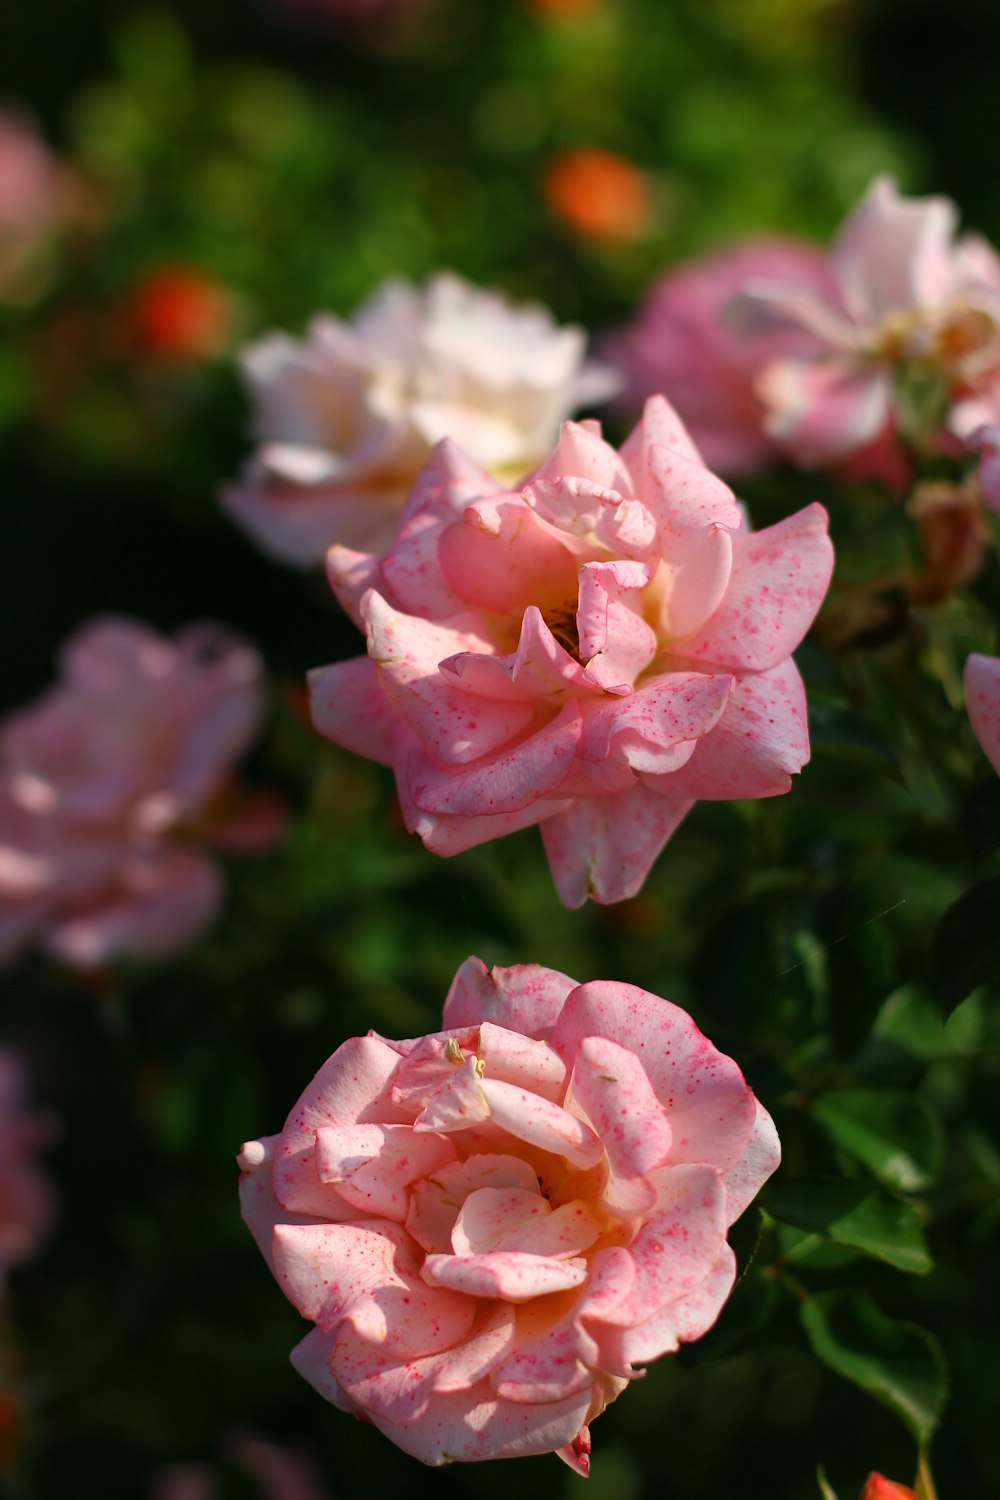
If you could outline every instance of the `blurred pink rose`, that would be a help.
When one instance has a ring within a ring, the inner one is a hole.
[[[37,1164],[38,1153],[54,1136],[54,1124],[50,1117],[31,1111],[28,1105],[28,1085],[25,1067],[19,1055],[4,1046],[0,1051],[0,1289],[8,1268],[33,1257],[48,1234],[54,1218],[54,1194],[49,1181]]]
[[[1000,425],[987,425],[976,429],[968,439],[968,446],[981,455],[978,473],[982,499],[986,506],[996,513],[1000,515]]]
[[[65,172],[38,133],[30,118],[18,110],[0,109],[0,301],[19,298],[33,259],[59,223],[64,208]]]
[[[719,1053],[681,1009],[636,987],[608,980],[582,984],[537,965],[489,969],[472,957],[461,966],[445,1004],[442,1033],[398,1043],[371,1034],[344,1043],[318,1072],[278,1135],[245,1144],[239,1156],[244,1216],[286,1296],[315,1327],[291,1354],[294,1366],[335,1406],[370,1420],[404,1450],[428,1464],[512,1457],[554,1451],[580,1472],[588,1472],[589,1424],[647,1362],[708,1331],[732,1288],[736,1266],[725,1234],[779,1162],[776,1131],[732,1060]]]
[[[651,286],[631,325],[607,340],[601,351],[626,379],[626,399],[635,405],[660,392],[674,405],[711,468],[727,475],[747,474],[776,460],[782,454],[777,442],[764,431],[765,410],[754,389],[754,380],[766,363],[780,356],[808,354],[818,349],[816,338],[803,330],[785,328],[743,334],[726,319],[727,304],[744,288],[760,280],[777,281],[823,297],[834,295],[835,285],[823,250],[792,238],[752,239],[667,272]]]
[[[439,273],[419,288],[400,280],[388,282],[346,322],[328,315],[315,318],[303,340],[272,333],[246,348],[242,363],[254,408],[254,433],[259,443],[243,480],[225,490],[221,499],[231,515],[266,552],[301,567],[320,562],[332,541],[377,552],[391,539],[407,491],[437,440],[450,435],[489,470],[515,480],[540,459],[555,439],[559,422],[575,408],[612,395],[618,383],[607,369],[583,363],[585,336],[579,327],[558,327],[543,307],[514,305],[498,292],[482,290],[449,273]]]
[[[976,738],[998,775],[1000,775],[1000,658],[973,653],[967,659],[964,671],[964,685],[967,713]]]
[[[637,893],[656,856],[696,799],[758,798],[783,793],[809,756],[804,690],[790,653],[800,643],[824,596],[833,564],[825,511],[817,504],[762,532],[750,532],[730,490],[707,470],[668,403],[654,398],[620,454],[601,439],[599,423],[565,423],[558,447],[519,494],[503,491],[450,443],[441,446],[414,488],[397,538],[384,560],[332,547],[327,565],[334,590],[368,635],[368,656],[318,670],[310,678],[314,723],[330,739],[395,768],[406,825],[436,853],[451,855],[520,828],[539,823],[560,897],[567,906],[619,900]]]
[[[254,1482],[256,1492],[265,1500],[329,1500],[328,1493],[320,1483],[313,1465],[302,1455],[249,1433],[239,1433],[230,1438],[226,1445],[235,1466]],[[216,1500],[221,1491],[218,1474],[207,1464],[183,1462],[169,1465],[156,1475],[151,1493],[151,1500]]]
[[[756,387],[768,410],[767,431],[797,460],[810,466],[837,463],[892,437],[899,427],[923,443],[949,433],[962,439],[977,427],[1000,416],[1000,259],[987,243],[974,235],[955,237],[957,211],[946,197],[903,199],[890,178],[879,177],[843,225],[830,250],[830,266],[837,285],[834,296],[777,279],[745,289],[733,310],[748,333],[797,329],[816,340],[815,354],[775,358],[762,372]]]
[[[137,621],[107,616],[87,623],[63,646],[60,682],[31,706],[9,716],[0,727],[0,960],[36,941],[73,966],[96,967],[119,953],[153,958],[187,944],[216,916],[223,888],[217,866],[197,847],[199,838],[248,849],[274,842],[283,821],[281,810],[267,793],[241,801],[230,786],[233,767],[257,734],[263,708],[264,666],[250,644],[218,624],[193,625],[170,641]]]

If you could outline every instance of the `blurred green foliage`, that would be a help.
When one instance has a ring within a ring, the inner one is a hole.
[[[873,1468],[905,1479],[953,1388],[933,1455],[941,1498],[1000,1491],[1000,1464],[987,1432],[998,1314],[989,1268],[1000,1228],[996,1111],[1000,1042],[995,993],[1000,794],[961,714],[959,684],[965,653],[996,648],[1000,579],[995,555],[970,591],[933,608],[901,608],[877,641],[805,646],[814,761],[785,800],[696,808],[637,898],[619,908],[568,913],[558,905],[533,831],[442,863],[403,834],[388,775],[317,743],[293,709],[303,671],[358,649],[322,585],[264,561],[223,520],[213,493],[242,461],[245,415],[231,345],[267,326],[298,328],[320,307],[346,313],[383,277],[449,266],[597,329],[623,319],[662,267],[733,236],[778,227],[825,237],[878,169],[899,171],[906,187],[954,190],[982,229],[1000,230],[992,152],[979,124],[998,36],[993,10],[885,0],[869,9],[831,0],[613,0],[563,14],[518,0],[476,5],[449,0],[374,24],[308,29],[273,7],[215,0],[150,9],[80,0],[5,15],[0,93],[28,102],[91,184],[95,224],[67,245],[56,276],[34,305],[0,313],[0,444],[9,527],[0,566],[8,702],[22,702],[50,678],[54,646],[87,613],[126,610],[168,627],[206,614],[238,624],[259,642],[275,674],[274,714],[256,769],[290,796],[295,824],[280,851],[232,866],[228,912],[202,944],[173,962],[79,981],[33,958],[5,977],[1,1031],[30,1054],[40,1093],[64,1122],[52,1159],[62,1197],[60,1233],[11,1290],[6,1374],[20,1417],[7,1483],[12,1496],[146,1497],[158,1465],[190,1457],[217,1464],[225,1434],[247,1426],[319,1454],[333,1496],[504,1496],[513,1480],[528,1500],[580,1485],[552,1459],[424,1474],[373,1431],[331,1411],[287,1366],[302,1327],[273,1285],[237,1216],[233,1153],[243,1138],[278,1128],[310,1075],[343,1038],[373,1026],[391,1036],[433,1030],[453,971],[468,953],[636,982],[688,1006],[709,1037],[737,1058],[780,1126],[787,1167],[734,1234],[744,1276],[715,1331],[638,1381],[596,1427],[593,1500],[692,1500],[734,1494],[801,1500],[815,1495],[818,1460],[844,1496]],[[123,307],[144,274],[180,264],[216,279],[233,298],[229,350],[187,361],[136,350],[123,333]],[[819,495],[830,504],[842,587],[915,565],[915,531],[897,507],[784,474],[747,488],[761,525]],[[612,149],[646,173],[652,204],[647,232],[620,242],[582,238],[546,206],[545,173],[555,154],[580,145]],[[222,1496],[250,1494],[245,1479],[225,1468]],[[962,50],[950,73],[937,49]]]

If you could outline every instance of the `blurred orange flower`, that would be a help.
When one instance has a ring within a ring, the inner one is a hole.
[[[638,239],[646,231],[651,217],[651,201],[648,181],[643,173],[624,157],[605,149],[583,147],[567,151],[550,160],[545,179],[545,197],[550,210],[585,238],[612,242]]]
[[[158,268],[148,273],[137,281],[129,294],[125,311],[125,323],[129,342],[142,353],[169,359],[196,360],[220,354],[228,347],[234,334],[235,301],[226,287],[196,267],[177,265]]]
[[[909,1487],[887,1479],[883,1475],[874,1472],[869,1475],[859,1500],[914,1500],[914,1490]]]

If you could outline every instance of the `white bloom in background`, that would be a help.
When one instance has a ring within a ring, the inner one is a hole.
[[[326,314],[315,317],[302,340],[280,333],[268,334],[244,350],[242,368],[254,408],[253,432],[258,444],[242,479],[222,492],[225,508],[266,552],[299,567],[321,562],[331,542],[378,553],[389,543],[409,488],[437,440],[450,436],[482,467],[512,482],[524,476],[550,451],[562,420],[579,407],[600,402],[615,392],[618,379],[603,366],[584,362],[586,335],[579,326],[560,327],[540,305],[515,305],[498,291],[485,291],[446,271],[418,287],[396,278],[385,283],[347,322]]]

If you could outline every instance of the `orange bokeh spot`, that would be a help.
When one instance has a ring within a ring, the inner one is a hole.
[[[623,157],[601,148],[578,148],[564,153],[550,161],[545,178],[545,197],[551,211],[584,237],[597,240],[614,241],[634,240],[642,235],[649,225],[651,210],[649,186],[643,173]]]
[[[914,1492],[912,1488],[887,1479],[879,1473],[871,1473],[867,1480],[859,1500],[914,1500]]]
[[[226,288],[195,267],[182,266],[162,267],[145,275],[132,288],[126,308],[126,322],[131,344],[145,353],[172,359],[200,359],[222,352],[229,343],[233,327],[233,300]]]

